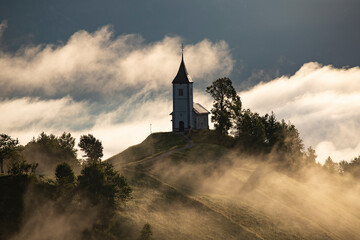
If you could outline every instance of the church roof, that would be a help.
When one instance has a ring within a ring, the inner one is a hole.
[[[201,104],[197,103],[193,103],[193,109],[196,114],[209,114],[210,112],[204,108]]]
[[[183,58],[183,54],[180,66],[177,74],[172,82],[174,85],[174,83],[178,84],[187,83],[191,83],[193,82],[191,78],[186,69]]]

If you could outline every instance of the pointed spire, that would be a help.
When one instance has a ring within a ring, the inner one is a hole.
[[[191,83],[192,81],[192,80],[186,69],[184,61],[183,56],[184,45],[182,43],[181,49],[182,47],[182,57],[180,66],[178,72],[176,76],[172,82],[173,83]]]
[[[183,53],[184,49],[184,45],[183,42],[181,46],[182,52],[182,61],[183,59]]]

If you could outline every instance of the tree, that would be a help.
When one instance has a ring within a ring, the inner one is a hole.
[[[314,149],[310,146],[310,148],[309,146],[305,155],[305,164],[308,165],[315,165],[316,161],[317,155]]]
[[[343,160],[339,162],[339,173],[342,175],[346,173],[348,173],[352,170],[350,170],[351,168],[351,164],[348,162],[344,160]]]
[[[242,112],[237,119],[236,126],[235,136],[244,148],[249,151],[257,151],[263,149],[266,140],[265,129],[264,125],[261,118],[258,113],[253,113],[248,109],[242,111]]]
[[[27,162],[31,163],[38,162],[39,164],[38,172],[42,174],[54,174],[54,170],[58,164],[65,162],[69,163],[72,168],[80,170],[80,166],[79,162],[76,157],[75,140],[70,133],[65,132],[59,137],[52,134],[48,135],[46,133],[42,132],[38,137],[27,144],[22,152]]]
[[[36,168],[38,167],[38,163],[32,163],[30,164],[25,161],[27,160],[23,160],[15,160],[11,162],[8,170],[8,174],[13,175],[20,175],[35,174]]]
[[[55,176],[57,181],[59,185],[63,185],[74,184],[75,180],[75,175],[71,167],[68,163],[64,162],[65,163],[58,164],[55,171]]]
[[[101,162],[93,161],[95,162],[90,162],[85,166],[81,172],[81,174],[78,178],[79,183],[79,187],[87,196],[92,203],[92,204],[96,205],[100,203],[104,204],[111,209],[115,207],[116,203],[123,202],[127,201],[130,197],[132,191],[125,178],[117,172],[111,164],[106,162]]]
[[[139,240],[151,240],[152,238],[152,232],[151,225],[148,223],[146,223],[143,228],[138,239]]]
[[[343,161],[339,162],[339,171],[341,174],[348,173],[352,175],[353,177],[358,178],[360,177],[360,155],[349,162],[345,161]]]
[[[76,159],[76,155],[77,149],[73,148],[75,147],[75,138],[72,137],[70,133],[68,133],[64,132],[61,136],[57,138],[57,140],[61,149],[65,152],[65,154],[69,155],[69,157],[75,157]]]
[[[220,78],[215,81],[211,85],[206,88],[206,92],[207,92],[214,98],[213,107],[211,111],[213,115],[211,119],[215,124],[216,130],[223,134],[227,135],[229,130],[233,125],[233,121],[236,117],[240,115],[242,105],[240,98],[237,94],[236,91],[232,85],[232,81],[226,77],[224,78]]]
[[[87,135],[83,135],[80,137],[80,141],[78,145],[81,149],[81,150],[85,152],[84,158],[85,157],[87,157],[87,160],[95,162],[96,161],[101,161],[101,157],[103,156],[103,147],[101,141],[97,140],[93,135],[89,134]]]
[[[280,129],[280,122],[278,122],[276,118],[274,113],[272,111],[271,115],[267,114],[265,114],[265,115],[262,119],[264,125],[266,138],[266,143],[268,150],[271,150],[274,146],[278,140],[278,133]]]
[[[1,173],[4,173],[4,167],[3,169],[4,160],[9,159],[15,155],[17,150],[18,149],[19,145],[18,139],[13,139],[9,136],[5,134],[0,134],[0,163]]]
[[[324,166],[323,164],[323,169],[332,174],[336,173],[337,171],[338,173],[338,164],[334,162],[333,161],[330,156],[325,160]]]
[[[294,125],[290,123],[286,123],[283,119],[278,127],[277,131],[275,132],[276,140],[273,149],[273,153],[276,153],[279,160],[283,165],[283,167],[287,168],[293,171],[300,170],[298,169],[302,167],[303,163],[304,154],[303,153],[304,146],[301,139],[298,131]]]

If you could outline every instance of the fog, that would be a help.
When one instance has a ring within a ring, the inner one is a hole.
[[[43,131],[57,135],[65,131],[70,132],[79,140],[80,135],[92,133],[104,142],[106,159],[130,146],[138,143],[150,133],[150,123],[153,131],[168,131],[172,128],[169,116],[171,109],[171,82],[177,72],[181,59],[181,44],[184,40],[179,36],[167,36],[156,42],[146,43],[140,34],[123,34],[116,37],[112,26],[103,26],[93,32],[80,30],[73,33],[67,41],[49,44],[25,45],[16,52],[8,52],[0,47],[0,68],[4,70],[0,74],[0,111],[4,113],[0,131],[6,133],[19,140],[24,145]],[[228,44],[223,41],[213,42],[207,39],[191,44],[185,45],[184,56],[188,70],[196,81],[194,101],[200,101],[204,106],[211,107],[211,102],[204,92],[205,88],[213,78],[230,74],[234,64]],[[7,22],[3,21],[0,25],[0,41],[2,32],[6,32]]]
[[[273,154],[258,156],[250,156],[232,149],[209,143],[196,143],[193,147],[163,155],[134,164],[127,164],[126,160],[115,164],[119,171],[126,176],[133,190],[132,198],[117,210],[116,221],[121,225],[115,225],[122,239],[136,239],[145,223],[151,223],[155,239],[357,239],[359,234],[360,218],[359,214],[360,208],[360,185],[357,180],[348,175],[330,174],[317,165],[294,172],[287,169],[279,168],[277,156]],[[76,207],[69,207],[61,201],[55,202],[30,185],[24,197],[24,212],[21,230],[11,239],[63,239],[76,240],[81,239],[82,234],[93,227],[96,220],[105,216],[99,216],[96,206],[89,205],[86,199],[75,197]]]
[[[360,218],[357,214],[360,210],[360,186],[356,180],[348,176],[330,175],[319,167],[304,169],[298,173],[288,173],[278,170],[275,164],[268,160],[231,154],[217,158],[205,158],[200,156],[194,163],[194,159],[177,161],[175,157],[168,157],[142,166],[148,177],[159,184],[144,192],[136,192],[135,203],[130,203],[130,211],[125,213],[131,218],[140,222],[146,221],[151,223],[160,239],[167,239],[166,235],[177,232],[175,239],[185,239],[187,235],[191,239],[288,239],[292,238],[307,239],[357,239],[359,234]],[[178,193],[177,197],[169,196],[164,192],[163,188]],[[167,201],[158,200],[165,197],[173,200]]]
[[[67,202],[63,198],[63,206],[49,198],[46,194],[39,186],[29,185],[29,186],[25,193],[23,198],[24,210],[21,217],[22,218],[20,230],[9,239],[12,240],[24,239],[33,240],[50,239],[59,240],[63,240],[67,239],[72,240],[76,240],[81,239],[84,231],[91,229],[96,220],[99,216],[98,208],[90,204],[84,199],[79,202],[79,206],[75,207]]]

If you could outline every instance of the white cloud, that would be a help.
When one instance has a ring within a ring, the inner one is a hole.
[[[97,115],[92,115],[93,105],[82,102],[76,102],[66,96],[65,98],[57,100],[42,100],[25,98],[0,102],[0,112],[5,112],[3,119],[3,123],[0,128],[0,132],[5,132],[13,137],[18,137],[21,144],[25,144],[42,132],[51,133],[58,135],[65,131],[70,132],[75,138],[79,139],[81,135],[91,133],[97,138],[101,140],[104,146],[104,158],[107,158],[123,150],[127,147],[139,143],[150,134],[150,124],[152,124],[152,132],[171,131],[171,123],[169,114],[171,111],[171,102],[161,98],[145,102],[132,109],[131,114],[124,122],[117,122],[118,117],[124,110],[124,106],[120,106],[115,110]],[[93,121],[91,126],[86,126],[86,123]],[[131,104],[126,102],[124,105]],[[80,125],[82,129],[78,129]]]
[[[332,66],[323,66],[317,63],[312,62],[303,65],[301,69],[294,75],[289,77],[284,76],[267,83],[261,83],[247,91],[240,93],[244,107],[248,107],[263,114],[268,112],[274,111],[277,116],[289,120],[296,125],[299,130],[302,137],[307,145],[312,145],[316,150],[318,155],[318,161],[324,162],[325,158],[330,155],[335,161],[348,160],[360,154],[360,81],[360,67],[348,69],[339,69]]]
[[[147,44],[139,35],[122,35],[115,38],[109,26],[105,26],[94,32],[78,31],[64,44],[25,47],[14,54],[1,51],[0,60],[0,85],[2,122],[0,130],[20,139],[23,145],[41,132],[60,134],[64,131],[68,131],[78,138],[82,134],[92,133],[103,141],[106,158],[131,145],[138,143],[148,135],[151,122],[154,131],[169,131],[171,127],[170,117],[171,107],[171,82],[177,71],[180,61],[180,49],[181,37],[165,37],[163,40]],[[329,155],[335,160],[349,159],[360,154],[360,112],[360,68],[340,69],[315,63],[307,63],[293,76],[276,79],[267,83],[262,83],[247,91],[240,93],[244,106],[263,113],[274,111],[278,117],[290,120],[297,126],[306,144],[315,147],[319,156],[317,160],[322,161]],[[209,85],[214,79],[230,74],[234,63],[226,43],[222,41],[214,43],[206,39],[193,45],[185,45],[185,59],[188,70],[197,85]],[[195,91],[194,100],[211,109],[212,99],[203,91]],[[105,104],[93,101],[93,95],[108,99]],[[6,28],[6,22],[1,22],[0,33]]]
[[[4,97],[28,96],[61,97],[68,95],[78,97],[94,94],[104,97],[111,97],[128,96],[129,91],[142,89],[151,90],[157,90],[161,87],[168,87],[175,75],[180,62],[180,37],[165,37],[162,41],[146,44],[140,36],[131,34],[115,37],[109,26],[105,26],[92,33],[82,30],[73,34],[65,44],[57,44],[41,45],[33,47],[28,46],[20,50],[15,54],[0,52],[0,94]],[[233,61],[229,52],[228,45],[223,41],[214,43],[206,39],[198,43],[185,46],[185,55],[192,77],[200,81],[208,76],[229,74],[233,66]]]
[[[105,158],[122,151],[127,147],[141,142],[150,133],[150,123],[154,132],[171,130],[171,83],[177,72],[180,63],[181,45],[182,39],[178,37],[165,37],[160,41],[146,44],[140,35],[129,34],[115,37],[109,26],[105,26],[94,32],[80,31],[73,34],[66,43],[31,46],[27,46],[14,53],[0,52],[0,110],[2,117],[1,131],[19,139],[23,145],[43,131],[57,135],[65,131],[70,132],[78,139],[83,134],[91,133],[103,142]],[[204,82],[209,77],[228,75],[232,70],[233,62],[228,46],[223,40],[215,43],[206,39],[193,45],[185,45],[184,56],[189,72],[196,83]],[[6,22],[0,25],[1,32],[6,28]],[[107,101],[96,101],[97,97],[103,98]],[[200,99],[205,99],[202,94]]]
[[[37,98],[31,98],[27,97],[22,99],[7,100],[0,102],[0,111],[2,114],[1,121],[2,119],[1,130],[4,131],[11,132],[19,130],[33,129],[41,132],[43,128],[62,129],[74,129],[83,125],[91,119],[89,114],[86,110],[89,104],[82,102],[75,102],[69,97],[65,97],[61,99],[53,100],[41,100]]]

